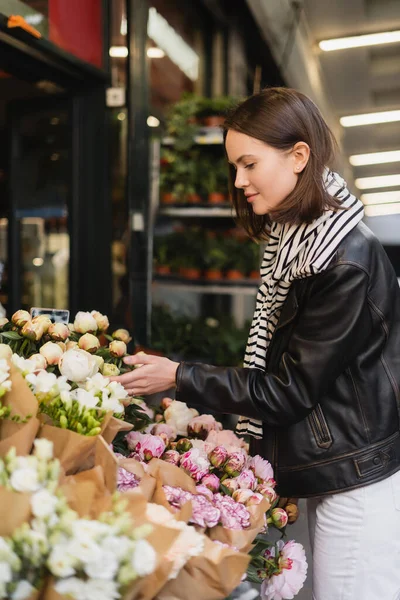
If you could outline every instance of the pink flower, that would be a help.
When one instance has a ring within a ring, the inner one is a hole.
[[[232,493],[239,489],[239,485],[237,481],[237,478],[226,478],[222,483],[223,487],[224,486]]]
[[[186,491],[181,488],[167,485],[164,485],[163,488],[166,498],[169,503],[172,506],[176,508],[181,508],[184,504],[192,499],[193,495],[189,492]]]
[[[196,487],[197,493],[205,497],[209,500],[212,501],[213,499],[213,493],[209,488],[202,484],[197,484]]]
[[[118,491],[123,492],[136,488],[140,484],[140,480],[132,473],[121,467],[118,468],[117,483],[117,487]]]
[[[175,429],[165,423],[159,423],[157,424],[152,426],[150,433],[154,435],[158,435],[165,434],[169,440],[175,440],[177,435]]]
[[[220,520],[220,512],[219,508],[213,505],[205,496],[199,494],[192,496],[192,505],[193,509],[190,521],[191,522],[201,527],[211,528],[217,525]]]
[[[224,466],[224,470],[228,475],[233,476],[238,476],[242,470],[246,462],[246,458],[244,454],[240,451],[236,451],[229,455],[228,459]]]
[[[188,451],[183,454],[181,458],[180,465],[196,482],[200,481],[209,471],[210,463],[206,455],[199,450],[195,448]]]
[[[303,586],[307,573],[307,563],[304,549],[302,545],[291,540],[285,544],[280,539],[276,544],[279,554],[277,558],[275,555],[275,548],[271,548],[269,553],[278,563],[280,570],[278,573],[263,581],[261,588],[261,597],[265,600],[278,600],[293,599],[298,593]]]
[[[148,461],[154,458],[159,458],[163,453],[166,447],[164,442],[160,437],[149,434],[144,434],[140,440],[136,445],[135,451],[138,453],[142,461],[143,460]]]
[[[228,448],[231,453],[236,449],[241,448],[246,448],[247,446],[246,442],[242,439],[235,435],[235,434],[232,430],[224,429],[221,431],[212,430],[208,435],[206,441],[215,445],[216,446],[224,446]]]
[[[175,450],[166,450],[161,457],[161,459],[168,463],[173,464],[178,466],[180,461],[180,457],[181,457],[180,453]]]
[[[233,493],[232,497],[235,501],[240,503],[242,504],[246,504],[249,499],[253,494],[253,491],[249,489],[238,489]]]
[[[261,494],[269,501],[271,505],[276,501],[277,497],[277,495],[274,489],[270,486],[262,483],[263,484],[258,484],[255,491]]]
[[[224,446],[217,446],[209,453],[208,457],[210,461],[213,466],[219,468],[223,466],[228,458],[228,453]]]
[[[224,496],[221,494],[214,494],[214,506],[220,510],[220,519],[222,526],[231,529],[243,529],[250,526],[250,515],[245,506],[235,501],[229,496]]]
[[[252,471],[248,469],[244,469],[239,475],[237,478],[237,482],[240,489],[246,489],[255,490],[255,489],[257,485],[257,481],[255,476]]]
[[[188,435],[199,438],[205,440],[207,437],[210,431],[218,431],[222,429],[222,425],[218,422],[215,419],[212,415],[208,414],[204,414],[195,417],[189,422],[188,427]]]
[[[268,480],[273,480],[274,475],[272,466],[269,462],[258,455],[256,455],[248,460],[247,468],[253,471],[260,483],[264,483]]]
[[[245,504],[247,506],[251,506],[260,504],[264,498],[262,494],[255,492],[253,492],[251,496],[248,499]]]
[[[129,449],[130,450],[134,451],[138,442],[139,442],[144,435],[140,432],[136,431],[132,431],[125,436],[125,441]]]
[[[204,486],[208,488],[213,492],[217,492],[219,490],[220,484],[220,480],[215,474],[209,473],[202,478],[201,483]]]
[[[173,401],[174,400],[168,397],[164,397],[161,402],[160,405],[160,406],[162,410],[166,410],[172,403]]]
[[[288,521],[288,516],[286,512],[283,508],[275,508],[271,511],[271,515],[269,519],[268,518],[269,523],[272,523],[276,528],[281,529],[282,529],[287,525]]]

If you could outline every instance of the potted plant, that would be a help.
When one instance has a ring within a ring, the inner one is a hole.
[[[167,235],[156,237],[154,243],[154,263],[157,274],[162,275],[171,275],[171,266],[170,262],[171,258],[170,245],[169,247],[168,241],[171,236]]]
[[[233,238],[226,238],[225,240],[227,260],[225,277],[229,280],[242,280],[246,278],[247,268],[247,261],[245,244]]]
[[[223,279],[223,270],[225,267],[227,260],[226,253],[224,247],[222,238],[213,237],[206,240],[205,262],[206,269],[205,272],[205,278],[209,280],[219,280]]]
[[[208,192],[208,201],[210,204],[217,205],[225,204],[227,199],[228,185],[228,169],[225,157],[222,157],[217,160],[210,158],[207,171],[207,176],[204,182]]]
[[[211,127],[220,127],[223,123],[227,113],[237,102],[237,100],[231,97],[222,96],[215,98],[205,98],[200,101],[198,107],[197,114],[202,123],[206,126]]]
[[[197,115],[201,99],[199,96],[187,93],[183,95],[181,99],[170,107],[167,117],[167,131],[168,135],[174,138],[174,145],[177,150],[185,150],[189,148],[193,145],[195,136],[198,130],[199,125]]]

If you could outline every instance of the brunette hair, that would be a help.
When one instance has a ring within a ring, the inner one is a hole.
[[[282,201],[277,209],[267,215],[255,215],[249,205],[242,191],[235,188],[235,168],[230,164],[230,184],[233,203],[240,223],[252,238],[261,240],[267,238],[271,221],[296,224],[308,223],[322,215],[323,211],[328,208],[335,210],[340,206],[340,202],[328,194],[323,183],[323,170],[334,158],[337,145],[335,138],[316,105],[305,95],[295,90],[281,87],[270,87],[248,98],[228,115],[223,126],[225,139],[229,130],[234,130],[259,140],[278,150],[287,151],[300,141],[307,143],[310,148],[310,156],[307,164],[299,175],[294,190]]]

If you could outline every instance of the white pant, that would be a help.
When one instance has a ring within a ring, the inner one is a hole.
[[[313,600],[400,600],[400,471],[390,477],[380,482],[338,494],[308,499],[307,504],[311,546],[313,550]]]

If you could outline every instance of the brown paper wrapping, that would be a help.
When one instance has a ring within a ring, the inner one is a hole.
[[[102,433],[103,438],[108,444],[112,443],[117,434],[121,431],[125,431],[127,432],[133,429],[133,425],[122,420],[115,418],[113,415],[108,422]]]
[[[31,506],[30,504],[31,494],[12,491],[8,490],[3,487],[0,487],[0,536],[4,537],[9,536],[13,533],[16,528],[20,526],[25,522],[29,521],[31,517]]]
[[[60,487],[65,496],[70,507],[77,512],[80,518],[84,517],[95,518],[102,512],[109,509],[111,505],[111,495],[107,490],[105,486],[105,478],[102,466],[97,466],[92,469],[87,471],[81,472],[75,475],[65,477]]]
[[[32,417],[25,423],[19,423],[6,419],[0,419],[0,457],[4,457],[11,447],[15,447],[18,455],[29,455],[40,424],[36,417],[38,410],[38,404],[36,399],[23,377],[12,365],[10,371],[10,376],[12,383],[12,389],[3,396],[2,401],[5,406],[12,407],[11,416],[17,415],[23,418],[30,416]]]
[[[250,558],[247,554],[241,553],[229,548],[225,548],[215,544],[206,538],[204,550],[200,556],[191,558],[175,579],[168,582],[156,596],[157,600],[200,600],[222,600],[227,597],[240,582],[243,575],[246,571]]]
[[[117,488],[118,459],[105,441],[102,436],[98,436],[96,440],[94,461],[95,466],[101,466],[104,473],[104,482],[107,489],[110,493],[114,493]]]
[[[144,469],[142,464],[135,459],[131,458],[118,458],[118,466],[137,476],[138,479],[140,479],[140,483],[139,487],[141,492],[146,498],[149,502],[153,496],[155,490],[156,484],[156,479],[147,473]]]

